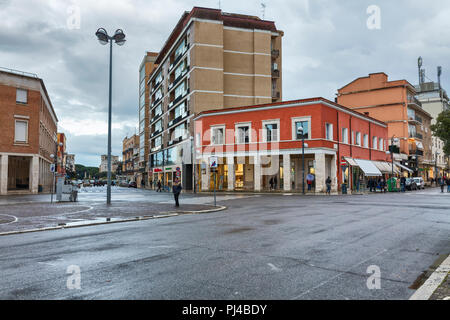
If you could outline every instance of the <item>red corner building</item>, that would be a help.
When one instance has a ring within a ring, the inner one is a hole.
[[[388,178],[392,171],[390,157],[387,153],[387,124],[323,98],[306,99],[218,110],[204,111],[195,117],[195,181],[197,190],[206,191],[214,189],[214,179],[218,190],[244,190],[263,191],[268,190],[291,191],[303,191],[303,176],[306,190],[306,178],[315,177],[309,192],[325,192],[325,183],[328,176],[332,182],[332,192],[337,192],[345,181],[350,190],[361,190],[369,178]],[[209,164],[211,157],[217,157],[219,165],[215,176],[211,170]],[[302,139],[305,143],[303,151]]]

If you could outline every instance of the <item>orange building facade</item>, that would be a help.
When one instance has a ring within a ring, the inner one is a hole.
[[[301,192],[308,174],[315,178],[310,192],[324,192],[327,176],[332,180],[331,191],[336,193],[345,182],[351,191],[359,189],[369,177],[387,178],[392,171],[387,153],[387,124],[322,98],[309,99],[201,112],[195,119],[195,182],[198,190],[209,191],[213,189],[230,191],[239,190],[261,191],[270,190]],[[216,177],[210,169],[210,160],[217,158],[218,162]],[[361,141],[352,141],[351,132],[357,132],[361,137]],[[297,130],[303,128],[303,137]],[[302,137],[305,143],[302,149]]]
[[[421,176],[427,181],[432,164],[431,143],[431,115],[423,109],[421,103],[416,97],[416,90],[407,80],[388,81],[388,76],[384,73],[375,73],[365,77],[359,78],[339,89],[337,95],[337,103],[387,123],[389,144],[397,145],[399,152],[394,154],[394,159],[404,171],[404,175]]]

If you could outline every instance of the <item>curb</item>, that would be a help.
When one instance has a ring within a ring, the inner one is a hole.
[[[195,211],[164,212],[162,214],[151,216],[141,216],[133,218],[111,221],[88,223],[81,223],[78,225],[61,225],[54,227],[50,227],[31,229],[17,231],[1,232],[0,236],[4,236],[16,234],[30,233],[35,232],[56,230],[76,228],[99,225],[119,223],[140,221],[143,220],[166,218],[177,216],[184,214],[201,214],[220,211],[227,209],[227,206],[218,206],[218,208]],[[109,219],[108,217],[104,219]]]
[[[447,275],[450,271],[450,254],[439,266],[431,275],[420,288],[416,290],[416,292],[408,300],[428,300],[443,281]]]

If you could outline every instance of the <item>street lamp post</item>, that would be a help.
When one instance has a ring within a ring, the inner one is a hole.
[[[107,183],[107,205],[111,204],[111,128],[112,98],[112,44],[114,40],[117,45],[122,46],[125,42],[125,35],[121,29],[116,29],[114,36],[109,36],[104,28],[99,28],[96,33],[95,33],[100,43],[103,45],[110,43],[110,54],[109,77],[109,97],[108,120],[108,160]]]
[[[438,182],[437,180],[438,178],[437,160],[437,158],[440,153],[437,151],[435,151],[435,177],[436,187]]]
[[[57,168],[58,154],[58,146],[63,146],[63,143],[61,142],[59,143],[58,144],[56,140],[55,147],[55,154],[51,154],[50,156],[53,160],[54,158],[53,182],[51,192],[51,203],[53,203],[53,196],[55,189]]]

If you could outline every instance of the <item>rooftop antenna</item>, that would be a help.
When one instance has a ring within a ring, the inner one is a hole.
[[[438,66],[437,69],[438,82],[439,90],[439,95],[441,100],[442,100],[441,87],[441,82],[440,80],[442,72],[442,67],[440,66]]]
[[[265,14],[266,4],[263,2],[261,2],[262,19],[264,20],[265,16]]]
[[[422,81],[422,73],[421,68],[423,64],[423,60],[421,56],[418,59],[418,64],[419,80],[419,84],[420,86],[423,82]]]
[[[221,1],[219,0],[218,2],[218,6],[220,10],[221,8]]]

